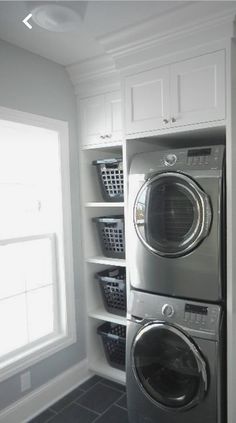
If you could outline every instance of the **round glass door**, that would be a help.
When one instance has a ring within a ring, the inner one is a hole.
[[[166,172],[155,176],[147,181],[140,190],[137,196],[134,207],[134,222],[137,233],[141,240],[149,250],[159,255],[169,257],[176,257],[186,254],[198,245],[200,241],[206,237],[209,231],[212,217],[210,203],[208,197],[190,177],[176,172]]]
[[[175,327],[165,323],[154,322],[143,327],[139,332],[134,341],[132,352],[133,368],[137,380],[146,395],[161,406],[174,409],[187,408],[192,407],[202,399],[207,390],[207,378],[206,365],[204,359],[195,345],[184,333]]]

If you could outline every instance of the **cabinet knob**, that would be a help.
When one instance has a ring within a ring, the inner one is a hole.
[[[112,136],[112,134],[108,134],[104,137],[109,138],[113,137]]]
[[[163,124],[168,124],[169,120],[167,119],[163,119]]]
[[[176,118],[172,117],[171,119],[171,123],[175,123],[176,122]]]
[[[102,139],[105,139],[106,137],[106,135],[100,135],[101,140]]]

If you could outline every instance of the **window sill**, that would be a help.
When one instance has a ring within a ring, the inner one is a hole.
[[[68,347],[76,342],[76,336],[74,332],[69,335],[65,335],[55,336],[49,340],[43,342],[39,345],[33,347],[27,351],[21,352],[13,358],[8,360],[0,361],[0,383],[5,380],[45,359],[62,350]]]

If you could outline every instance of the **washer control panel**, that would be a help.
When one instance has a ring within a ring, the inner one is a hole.
[[[185,305],[184,316],[184,322],[201,327],[206,327],[206,326],[210,327],[216,323],[217,323],[218,315],[218,311],[217,307],[212,306],[206,306],[198,305],[190,303],[186,303]]]
[[[202,332],[213,339],[218,336],[221,319],[222,310],[221,306],[214,304],[191,301],[175,298],[165,297],[157,295],[136,291],[131,291],[130,300],[128,304],[128,315],[134,316],[142,321],[143,320],[157,320],[166,322],[183,327],[183,329],[190,330],[196,333]]]

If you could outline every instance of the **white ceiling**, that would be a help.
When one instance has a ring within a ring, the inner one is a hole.
[[[133,0],[83,1],[45,1],[40,0],[26,1],[0,1],[0,39],[4,40],[66,66],[73,64],[82,62],[105,54],[104,45],[101,41],[108,35],[126,29],[142,22],[149,21],[157,17],[161,18],[171,12],[180,11],[189,6],[200,4],[203,10],[213,11],[219,6],[224,9],[236,4],[236,1],[226,1],[222,0],[218,1],[191,1],[187,0],[183,1],[157,1],[141,0],[137,1]],[[63,33],[50,32],[41,28],[31,21],[33,28],[29,30],[21,21],[31,12],[34,7],[46,3],[56,3],[67,6],[76,11],[81,16],[82,20],[75,32]],[[188,22],[194,19],[190,12]]]
[[[71,33],[56,33],[50,32],[41,28],[31,21],[33,27],[30,31],[21,21],[31,12],[32,8],[39,4],[45,3],[37,1],[0,1],[0,39],[4,40],[59,63],[63,65],[68,65],[80,62],[96,57],[105,53],[103,46],[99,43],[98,38],[154,17],[163,15],[178,8],[187,6],[191,2],[185,1],[150,1],[143,0],[139,1],[61,1],[57,3],[65,4],[78,12],[82,17],[82,22],[76,31]],[[46,3],[55,3],[51,1]]]

